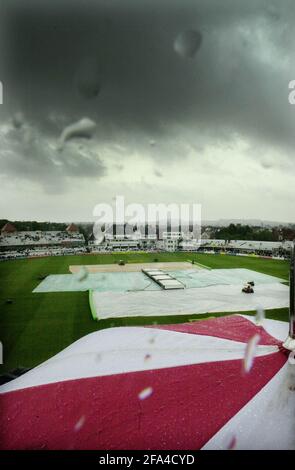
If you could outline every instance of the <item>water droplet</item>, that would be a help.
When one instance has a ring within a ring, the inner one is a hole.
[[[87,269],[83,266],[78,272],[76,275],[77,280],[80,282],[84,281],[88,277],[88,273]]]
[[[259,307],[258,307],[256,311],[255,320],[257,325],[262,325],[265,318],[265,313],[263,308]]]
[[[62,150],[66,141],[75,138],[92,138],[93,134],[96,127],[96,123],[88,118],[82,118],[82,119],[66,127],[61,134],[59,141],[59,145],[58,146],[59,150]]]
[[[76,423],[74,427],[74,431],[77,432],[84,426],[86,419],[84,415],[82,415],[78,421]]]
[[[202,42],[202,35],[199,31],[189,30],[179,34],[175,40],[174,45],[174,49],[176,53],[185,58],[193,58],[200,47]]]
[[[231,438],[227,447],[227,450],[233,450],[235,449],[237,444],[237,440],[236,436],[232,436],[232,438]]]
[[[20,110],[13,115],[12,121],[13,125],[16,129],[20,129],[23,126],[24,122],[24,116],[22,112]]]
[[[152,387],[148,387],[144,389],[138,394],[138,398],[141,400],[143,400],[151,396],[153,392],[153,388]]]
[[[153,333],[148,340],[148,341],[150,344],[154,344],[156,339],[156,336],[158,336],[154,333]]]
[[[80,65],[75,78],[76,86],[79,93],[83,98],[88,100],[96,98],[99,93],[101,89],[101,78],[98,63],[94,58],[86,58]]]
[[[267,170],[272,168],[274,165],[274,161],[271,157],[266,155],[265,157],[264,155],[260,161],[261,166],[265,169]]]
[[[100,362],[102,359],[102,355],[100,353],[96,353],[98,354],[95,354],[95,360],[96,362]]]
[[[247,373],[250,372],[251,369],[253,365],[255,358],[256,350],[261,337],[257,334],[255,334],[248,342],[246,347],[245,354],[243,362],[243,371]]]
[[[162,178],[163,176],[163,175],[160,171],[156,169],[154,172],[155,176]]]
[[[144,358],[145,362],[146,361],[150,359],[151,359],[151,355],[150,354],[146,354]]]

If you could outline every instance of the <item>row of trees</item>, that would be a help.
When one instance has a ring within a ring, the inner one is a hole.
[[[295,229],[287,227],[278,228],[278,227],[271,228],[255,227],[247,225],[237,224],[230,224],[229,226],[220,228],[212,228],[210,238],[214,239],[235,240],[245,240],[268,241],[295,240]]]
[[[238,240],[276,241],[287,240],[295,240],[295,227],[282,227],[266,228],[232,223],[226,227],[210,227],[210,239]],[[10,221],[15,226],[18,231],[60,231],[66,230],[68,223],[47,222],[27,221]],[[89,223],[78,224],[79,231],[84,234],[87,241],[92,235],[93,224]],[[4,226],[9,220],[3,219],[0,222],[0,228]],[[113,229],[113,233],[116,234],[116,228],[114,225]],[[159,234],[159,227],[156,227],[156,233]],[[147,234],[147,225],[144,230]],[[136,225],[133,230],[136,230]],[[167,230],[169,232],[169,226]]]
[[[2,227],[8,222],[12,223],[18,231],[57,231],[61,231],[65,230],[68,224],[62,223],[47,222],[27,221],[9,221],[5,219],[1,219],[0,222],[0,227]]]

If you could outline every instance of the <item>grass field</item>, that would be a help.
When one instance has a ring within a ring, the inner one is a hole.
[[[118,263],[121,259],[127,262],[154,262],[156,257],[158,261],[182,261],[193,260],[211,268],[247,268],[288,280],[289,265],[286,261],[222,255],[214,255],[183,253],[118,253],[111,254],[54,257],[34,259],[5,261],[0,263],[0,339],[3,345],[4,359],[4,365],[0,366],[0,373],[18,366],[32,367],[44,361],[84,335],[102,328],[125,325],[141,325],[154,322],[163,323],[175,323],[208,317],[208,314],[169,317],[147,318],[122,318],[114,320],[93,321],[90,312],[87,292],[54,293],[32,294],[32,290],[40,283],[40,277],[52,274],[64,274],[69,273],[69,265]],[[288,321],[288,309],[268,310],[267,317]],[[5,303],[8,298],[13,300],[11,304]],[[213,316],[223,315],[220,313]]]

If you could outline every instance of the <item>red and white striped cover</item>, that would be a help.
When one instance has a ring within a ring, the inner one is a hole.
[[[265,320],[263,328],[255,325],[251,317],[233,315],[183,324],[145,327],[125,327],[102,330],[86,336],[52,358],[21,377],[0,387],[0,448],[5,449],[162,449],[243,448],[295,448],[294,429],[295,395],[288,386],[288,370],[287,356],[280,344],[287,337],[288,323]],[[261,337],[253,367],[249,373],[243,372],[242,366],[246,344],[257,332]]]

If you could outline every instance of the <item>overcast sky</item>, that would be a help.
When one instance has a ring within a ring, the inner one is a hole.
[[[0,78],[4,88],[4,102],[0,107],[0,218],[69,221],[92,220],[93,207],[100,202],[112,202],[115,195],[124,195],[128,203],[201,203],[204,219],[233,218],[251,218],[295,222],[295,132],[295,107],[288,103],[288,83],[295,78],[295,0],[91,0],[82,2],[73,0],[29,0],[23,1],[1,0]],[[81,135],[66,141],[60,147],[60,137],[64,129],[84,117],[96,124],[92,139]],[[187,31],[196,31],[200,40],[199,48],[192,58],[179,54],[175,47],[175,39]]]

